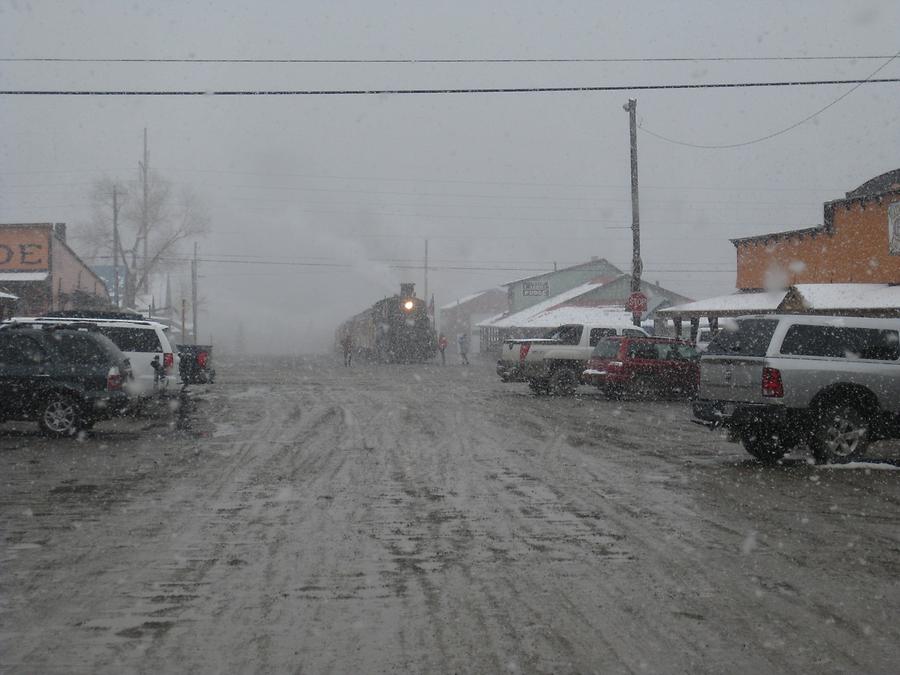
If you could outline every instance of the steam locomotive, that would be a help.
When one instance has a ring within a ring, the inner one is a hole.
[[[339,351],[345,337],[349,334],[353,352],[371,360],[386,363],[422,362],[434,358],[437,348],[436,335],[428,316],[426,302],[415,296],[413,283],[401,283],[400,294],[382,299],[366,310],[350,318],[339,326],[335,334],[335,347]]]

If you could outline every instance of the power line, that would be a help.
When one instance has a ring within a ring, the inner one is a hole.
[[[0,90],[0,95],[7,96],[105,96],[112,97],[151,96],[213,97],[274,96],[361,96],[384,95],[438,95],[461,94],[534,93],[574,93],[614,91],[683,90],[815,86],[855,84],[899,83],[900,78],[885,78],[877,79],[868,78],[864,79],[824,80],[799,80],[760,82],[683,83],[677,84],[528,87],[385,89],[292,90],[75,90]]]
[[[630,187],[624,184],[556,183],[548,183],[528,181],[507,181],[394,177],[323,175],[276,172],[260,172],[240,170],[214,169],[190,169],[179,167],[161,167],[159,171],[178,173],[207,173],[264,177],[297,178],[316,180],[341,180],[387,182],[464,184],[481,185],[502,185],[532,187],[560,187],[570,189],[607,189],[626,190]],[[787,187],[711,186],[646,185],[645,188],[680,190],[751,192],[840,192],[846,188],[793,188]],[[0,175],[24,175],[90,173],[103,173],[125,171],[131,171],[132,167],[115,167],[104,169],[92,168],[83,169],[14,171],[6,170],[0,171]],[[68,183],[74,185],[90,185],[94,183]]]
[[[702,149],[731,149],[750,145],[769,140],[788,132],[818,116],[857,90],[863,83],[879,81],[871,79],[900,55],[900,50],[874,71],[865,79],[857,82],[854,86],[818,110],[798,121],[784,128],[757,138],[737,143],[723,144],[699,144],[681,141],[669,138],[642,127],[642,131],[661,140],[678,145]]]
[[[215,264],[253,265],[283,267],[348,269],[358,268],[359,263],[331,261],[295,261],[209,257],[196,259],[200,262]],[[521,272],[545,272],[549,271],[548,267],[523,267],[515,266],[511,267],[494,265],[486,266],[482,265],[446,264],[444,265],[429,265],[429,270],[440,271],[498,271]],[[678,273],[715,272],[733,274],[733,269],[700,268],[689,270],[685,270],[661,268],[656,269],[648,268],[652,272]],[[420,263],[385,263],[389,269],[418,270],[424,269],[424,264]],[[194,258],[170,256],[159,259],[171,262],[188,262]],[[375,263],[383,262],[378,260],[367,260],[358,262]]]
[[[159,63],[200,64],[219,63],[244,64],[468,64],[607,63],[662,63],[707,62],[770,62],[805,61],[870,60],[889,58],[881,55],[817,55],[813,56],[767,56],[747,57],[735,56],[713,57],[651,57],[567,58],[473,58],[371,59],[263,58],[85,58],[63,57],[17,57],[0,58],[0,62],[22,63],[27,62],[68,63]]]

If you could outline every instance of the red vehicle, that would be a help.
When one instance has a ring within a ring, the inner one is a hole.
[[[607,337],[596,344],[583,375],[583,382],[597,386],[608,396],[618,397],[624,394],[649,394],[695,396],[698,388],[700,371],[699,364],[700,354],[688,341],[661,337],[625,337]]]

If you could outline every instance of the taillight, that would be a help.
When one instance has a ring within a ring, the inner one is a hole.
[[[200,351],[197,355],[196,359],[198,364],[201,368],[205,368],[207,364],[208,360],[208,353],[204,351]]]
[[[531,344],[522,344],[520,347],[519,356],[519,360],[524,362],[530,349]]]
[[[762,396],[769,397],[780,398],[784,396],[784,390],[782,378],[780,371],[774,368],[764,367],[762,374]]]
[[[164,368],[167,372],[171,370],[174,364],[174,353],[164,353],[164,357],[163,362]]]
[[[110,391],[121,390],[123,383],[123,379],[118,368],[114,366],[109,369],[107,377],[107,390]]]

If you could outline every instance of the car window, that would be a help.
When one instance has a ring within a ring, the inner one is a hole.
[[[564,345],[575,345],[579,344],[581,336],[584,327],[580,325],[564,325],[556,329],[549,334],[548,338],[559,340]]]
[[[592,357],[611,359],[617,357],[621,346],[621,341],[617,340],[602,339],[597,343],[592,352]]]
[[[777,319],[753,319],[724,320],[722,328],[711,341],[707,351],[711,355],[726,355],[764,357],[778,323]]]
[[[631,342],[628,347],[628,351],[627,352],[628,358],[644,360],[658,360],[658,354],[657,345],[653,343],[643,342]]]
[[[65,333],[58,333],[53,336],[55,346],[60,355],[68,361],[79,364],[86,363],[97,365],[108,361],[109,357],[97,342],[92,335],[67,332]]]
[[[898,331],[850,327],[803,325],[794,325],[789,328],[782,342],[780,353],[787,355],[797,355],[836,358],[856,358],[868,360],[897,360],[900,356],[900,343]]]
[[[590,330],[589,341],[589,346],[595,346],[602,338],[607,337],[614,336],[616,333],[615,329],[609,328],[595,328]]]
[[[163,351],[160,341],[155,330],[151,328],[143,328],[121,327],[100,326],[98,330],[102,334],[111,339],[114,344],[123,352],[149,352],[154,353]]]
[[[635,337],[643,337],[646,335],[642,331],[635,329],[631,329],[627,328],[622,330],[622,334],[626,336]]]
[[[31,337],[23,334],[16,334],[10,336],[0,344],[0,365],[8,365],[29,366],[41,363],[47,358],[46,350],[38,341]]]
[[[695,349],[687,345],[681,344],[673,344],[674,358],[689,360],[699,358],[699,352]]]

